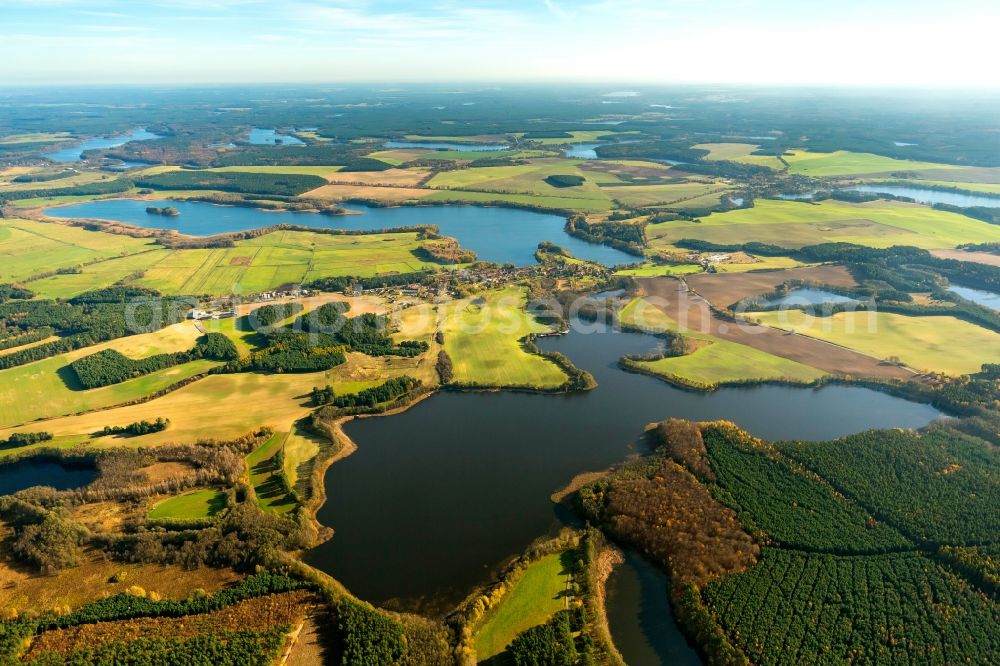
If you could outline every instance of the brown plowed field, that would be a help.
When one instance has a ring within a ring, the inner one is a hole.
[[[891,378],[907,379],[914,377],[910,371],[881,361],[849,349],[804,336],[748,323],[733,323],[714,315],[704,298],[688,290],[684,283],[674,278],[660,277],[656,278],[641,278],[637,280],[652,304],[662,309],[668,316],[681,325],[681,329],[705,333],[811,366],[832,374],[860,377]]]

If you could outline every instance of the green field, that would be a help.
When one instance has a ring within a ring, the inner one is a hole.
[[[786,379],[796,381],[810,381],[818,378],[825,373],[815,368],[743,345],[720,339],[699,336],[700,345],[694,352],[678,357],[671,357],[649,362],[639,362],[640,366],[653,373],[667,377],[676,377],[695,384],[710,387],[725,383],[751,379],[771,380]]]
[[[172,251],[165,249],[151,249],[142,251],[123,257],[113,258],[86,266],[78,273],[62,274],[31,281],[28,285],[38,298],[63,299],[71,298],[83,293],[111,285],[144,271],[170,255]]]
[[[500,201],[509,202],[514,204],[527,205],[558,210],[566,210],[588,212],[599,212],[611,209],[611,200],[576,198],[559,195],[557,188],[552,188],[557,194],[545,195],[496,193],[454,190],[445,190],[437,191],[421,200],[428,202],[446,203],[490,203]]]
[[[963,243],[1000,241],[1000,228],[968,217],[915,204],[885,201],[877,201],[860,204],[826,201],[816,204],[776,200],[758,199],[753,208],[733,210],[704,217],[699,222],[673,221],[650,225],[646,230],[651,247],[668,246],[681,239],[699,239],[722,244],[736,244],[754,241],[770,243],[792,248],[825,242],[848,242],[874,247],[887,247],[893,245],[911,245],[928,249],[951,248]]]
[[[837,151],[830,153],[816,153],[799,150],[787,152],[784,158],[789,165],[789,172],[814,177],[827,177],[872,174],[885,172],[912,171],[927,169],[963,169],[957,166],[908,160],[900,160],[868,153],[858,153],[846,151]]]
[[[1000,357],[1000,335],[986,329],[950,316],[910,316],[881,312],[842,312],[829,317],[815,317],[799,310],[788,310],[748,314],[766,325],[793,331],[850,348],[880,359],[898,356],[903,363],[917,370],[942,372],[955,375],[978,371],[983,363],[993,362]]]
[[[621,204],[628,206],[649,206],[686,203],[689,207],[695,201],[698,207],[716,205],[720,199],[720,195],[726,192],[730,188],[713,183],[685,182],[687,183],[619,186],[601,186],[602,191]]]
[[[275,432],[269,439],[245,458],[258,505],[265,511],[280,514],[292,512],[299,506],[295,497],[288,492],[287,481],[282,473],[280,452],[289,433]]]
[[[544,623],[557,612],[568,607],[565,595],[567,580],[563,558],[565,553],[555,553],[544,557],[530,564],[521,576],[496,606],[489,610],[477,628],[474,637],[477,660],[481,662],[501,653],[518,634],[530,628]]]
[[[22,281],[32,276],[57,270],[79,266],[84,263],[142,252],[155,247],[149,240],[86,230],[60,224],[14,219],[0,219],[0,282]]]
[[[761,146],[747,143],[706,143],[692,146],[693,148],[708,150],[709,152],[705,159],[712,160],[726,160],[768,167],[777,170],[781,170],[785,168],[784,164],[775,156],[767,155],[753,155],[754,151],[758,150]]]
[[[382,383],[387,378],[405,374],[420,376],[419,359],[393,360],[391,366],[383,359],[350,354],[347,364],[323,372],[286,374],[240,373],[211,375],[155,399],[137,404],[51,419],[44,423],[44,429],[59,438],[75,438],[79,442],[106,425],[122,425],[144,420],[151,421],[159,417],[171,419],[170,428],[164,431],[133,438],[129,442],[146,445],[207,439],[230,440],[244,435],[262,426],[270,426],[274,431],[291,432],[295,422],[311,412],[307,396],[314,386],[332,385],[338,395],[356,392]],[[75,412],[75,406],[64,408],[65,394],[49,397],[38,391],[30,393],[28,399],[43,403],[32,407],[20,399],[14,400],[15,390],[1,383],[3,401],[0,406],[6,419],[1,425],[20,419]],[[94,409],[121,401],[105,399],[101,405],[94,400],[79,409]],[[134,388],[130,399],[148,394],[151,390]],[[43,429],[39,423],[16,430],[33,431]],[[0,430],[0,439],[5,439],[15,429]],[[148,376],[114,386],[125,386],[155,376]],[[113,440],[96,440],[103,445],[114,445]],[[423,363],[424,367],[433,373],[433,364]],[[164,386],[174,382],[161,380]],[[15,412],[16,419],[8,415]]]
[[[298,284],[324,277],[343,275],[369,276],[390,273],[407,273],[441,266],[420,259],[413,253],[421,244],[416,233],[356,235],[336,235],[294,231],[278,231],[260,237],[238,242],[231,248],[173,250],[162,249],[148,250],[157,246],[139,245],[132,256],[84,266],[80,273],[53,276],[31,283],[31,288],[48,297],[71,297],[88,290],[109,285],[134,274],[142,274],[134,281],[138,285],[156,289],[167,295],[223,295],[266,291],[287,284]],[[80,261],[92,260],[93,254],[81,249],[68,248],[60,251],[68,264],[70,257],[80,257]],[[26,266],[38,267],[45,257],[32,255],[32,259],[20,258]],[[100,236],[117,242],[138,240],[94,232],[80,232]],[[14,240],[23,237],[14,228],[9,252],[16,253]],[[4,228],[0,226],[0,253],[9,247],[2,240]],[[21,276],[32,270],[14,261]]]
[[[601,179],[615,177],[604,174],[596,174],[581,170],[577,160],[555,159],[542,159],[523,165],[473,168],[439,173],[427,183],[433,189],[470,190],[492,193],[518,194],[588,201],[590,207],[608,207],[611,199],[596,183]],[[582,185],[576,187],[556,188],[544,180],[551,175],[575,175],[586,179]]]
[[[115,178],[106,173],[95,171],[82,171],[62,178],[52,180],[29,182],[8,182],[0,184],[0,193],[18,191],[43,190],[72,187],[96,182],[104,180],[111,180]]]
[[[67,132],[37,132],[35,133],[30,133],[14,134],[0,137],[0,145],[11,145],[27,143],[58,142],[71,140],[74,138]]]
[[[115,349],[132,358],[143,358],[154,354],[175,352],[190,349],[200,334],[191,323],[182,323],[151,333],[123,338],[28,364],[0,371],[0,427],[11,426],[39,419],[65,415],[102,408],[141,398],[190,377],[204,372],[218,364],[212,361],[198,360],[167,368],[127,381],[99,388],[84,390],[77,386],[76,377],[68,366],[73,360],[96,352],[102,349]],[[109,419],[89,431],[98,430],[104,425],[123,425]]]
[[[540,388],[554,388],[566,382],[566,376],[555,364],[541,357],[524,351],[518,340],[530,333],[549,332],[549,328],[538,323],[524,311],[525,295],[519,288],[509,288],[502,291],[484,293],[480,299],[464,299],[442,306],[441,330],[444,334],[444,345],[453,362],[456,383],[491,386],[528,386]]]
[[[219,491],[210,489],[204,489],[187,492],[159,502],[149,511],[148,516],[149,520],[185,520],[207,518],[216,514],[225,508],[225,494]]]

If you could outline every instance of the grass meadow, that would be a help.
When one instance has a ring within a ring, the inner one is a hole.
[[[0,219],[0,282],[23,281],[30,277],[60,269],[75,267],[85,263],[143,252],[155,248],[149,239],[141,239],[87,230],[60,224],[16,219]]]
[[[837,151],[829,153],[811,152],[800,150],[788,151],[784,158],[789,165],[789,173],[815,177],[829,177],[872,174],[901,171],[914,171],[926,169],[954,169],[959,170],[964,167],[925,162],[896,159],[879,155],[846,151]]]
[[[148,513],[148,519],[153,520],[185,520],[205,518],[215,515],[225,507],[225,494],[215,489],[201,489],[191,491],[157,502]]]
[[[293,495],[288,492],[289,485],[283,473],[281,452],[288,436],[286,432],[276,432],[245,458],[257,503],[264,511],[281,514],[293,512],[297,508],[298,504]]]
[[[652,249],[670,245],[681,239],[699,239],[722,244],[734,244],[757,241],[793,248],[826,242],[849,242],[874,247],[885,247],[902,244],[927,248],[952,248],[964,242],[1000,242],[1000,228],[959,214],[935,210],[924,206],[899,202],[877,201],[861,204],[827,201],[816,204],[788,201],[759,199],[753,208],[733,210],[704,217],[699,222],[673,221],[650,225],[646,230]]]
[[[567,608],[567,600],[564,595],[568,576],[563,559],[565,553],[555,553],[543,557],[529,565],[520,577],[497,605],[489,610],[477,627],[474,637],[477,659],[482,662],[503,652],[513,639],[524,630],[544,623],[557,612]]]
[[[553,388],[565,382],[566,376],[555,364],[540,356],[528,353],[522,347],[519,340],[528,334],[549,332],[549,327],[539,324],[524,310],[525,296],[521,289],[509,288],[501,291],[487,293],[479,297],[460,300],[441,306],[441,329],[444,334],[444,347],[453,361],[455,381],[460,384],[475,384],[499,387],[506,386],[529,386],[541,388]]]

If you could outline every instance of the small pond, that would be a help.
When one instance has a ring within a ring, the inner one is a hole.
[[[820,289],[810,288],[797,288],[789,291],[783,296],[766,301],[768,305],[776,306],[795,305],[818,305],[826,303],[841,303],[858,302],[854,298],[833,292]]]
[[[576,143],[564,151],[567,158],[584,159],[599,159],[595,149],[602,144],[598,143]]]
[[[249,143],[255,145],[304,145],[304,142],[296,137],[289,135],[278,134],[275,128],[252,128],[249,135]]]
[[[565,218],[555,215],[505,208],[477,206],[370,207],[348,203],[349,209],[362,213],[357,215],[329,216],[315,213],[271,212],[253,208],[214,205],[207,202],[154,200],[112,199],[95,201],[48,209],[45,213],[53,217],[80,217],[113,220],[143,227],[174,229],[184,234],[202,236],[253,229],[284,223],[326,228],[367,230],[418,225],[437,224],[442,234],[457,238],[462,246],[475,251],[480,260],[521,265],[535,264],[534,254],[539,242],[546,240],[557,244],[578,257],[610,266],[635,262],[633,256],[607,246],[589,243],[569,235],[564,231]],[[147,206],[169,206],[178,208],[179,217],[166,218],[146,214]]]
[[[96,478],[96,470],[87,467],[65,466],[51,460],[28,459],[9,464],[0,465],[0,495],[11,494],[33,486],[49,486],[59,490],[74,489],[88,484]]]
[[[779,199],[795,201],[801,201],[812,200],[816,193],[816,190],[811,192],[799,193],[784,193],[776,195]]]
[[[988,291],[953,285],[949,287],[950,291],[966,299],[994,310],[1000,311],[1000,294]]]
[[[141,141],[161,138],[160,136],[144,129],[136,129],[128,134],[119,135],[110,137],[99,137],[93,138],[76,145],[61,149],[43,156],[57,162],[69,162],[82,160],[82,152],[89,150],[115,148],[131,141]]]

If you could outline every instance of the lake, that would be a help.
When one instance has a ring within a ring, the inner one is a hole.
[[[58,162],[69,162],[82,160],[82,153],[87,150],[114,148],[131,141],[141,141],[161,138],[160,136],[144,129],[135,129],[131,133],[109,137],[99,137],[93,138],[76,145],[61,149],[51,153],[43,154],[49,159]]]
[[[917,187],[892,186],[875,184],[845,188],[849,191],[853,191],[880,194],[886,194],[910,198],[920,203],[929,204],[938,203],[961,207],[981,207],[1000,208],[1000,196],[994,197],[983,195],[968,194]]]
[[[387,149],[419,149],[438,150],[459,151],[492,152],[509,150],[510,146],[506,144],[474,144],[468,143],[434,142],[394,141],[387,141],[382,146]]]
[[[636,257],[604,245],[594,244],[572,237],[564,231],[565,217],[507,208],[476,206],[433,206],[381,208],[349,204],[350,209],[364,213],[359,215],[329,216],[315,213],[269,212],[254,208],[215,205],[205,202],[155,200],[112,199],[95,201],[48,209],[45,214],[55,217],[77,217],[115,220],[142,227],[174,229],[183,234],[202,236],[253,229],[284,223],[326,228],[365,230],[418,225],[437,224],[442,234],[457,238],[461,245],[476,252],[480,260],[521,265],[535,264],[534,253],[539,242],[545,240],[553,242],[569,251],[576,257],[602,263],[609,266],[634,262]],[[179,217],[167,218],[146,214],[147,206],[169,206],[178,208]]]
[[[639,439],[645,424],[671,417],[703,420],[730,419],[762,438],[824,440],[875,427],[921,427],[941,415],[935,408],[864,388],[833,385],[818,389],[771,386],[722,389],[709,393],[685,392],[651,376],[623,372],[616,366],[620,356],[653,352],[660,340],[648,335],[620,332],[589,333],[575,325],[567,335],[539,338],[542,350],[562,352],[580,367],[593,373],[600,386],[589,392],[565,395],[439,392],[398,415],[352,420],[343,429],[359,445],[357,452],[327,469],[325,482],[328,499],[318,512],[318,520],[336,531],[333,537],[307,554],[307,562],[331,574],[362,598],[382,604],[400,596],[399,607],[442,611],[463,598],[475,585],[486,581],[504,559],[521,552],[532,540],[560,526],[559,511],[548,498],[580,472],[603,469],[644,448]]]
[[[615,567],[607,582],[606,606],[609,626],[614,644],[628,665],[669,664],[673,666],[698,665],[701,661],[675,623],[668,595],[669,580],[666,575],[633,551],[625,550],[623,563]]]
[[[289,135],[278,134],[274,128],[252,128],[249,135],[249,143],[255,145],[305,145],[304,142],[296,137]]]
[[[0,495],[11,494],[30,487],[42,485],[53,487],[57,490],[63,490],[81,487],[88,484],[96,478],[96,469],[85,467],[67,467],[51,460],[33,459],[26,459],[10,464],[0,464]]]
[[[769,300],[765,303],[775,306],[796,305],[818,305],[826,303],[842,303],[857,302],[856,299],[829,291],[812,288],[797,288],[789,291],[783,296]]]
[[[598,143],[578,143],[576,144],[572,144],[571,147],[565,150],[565,155],[567,158],[586,159],[599,159],[595,149],[602,144]]]
[[[966,299],[994,310],[1000,311],[1000,294],[988,291],[951,285],[948,290]]]

